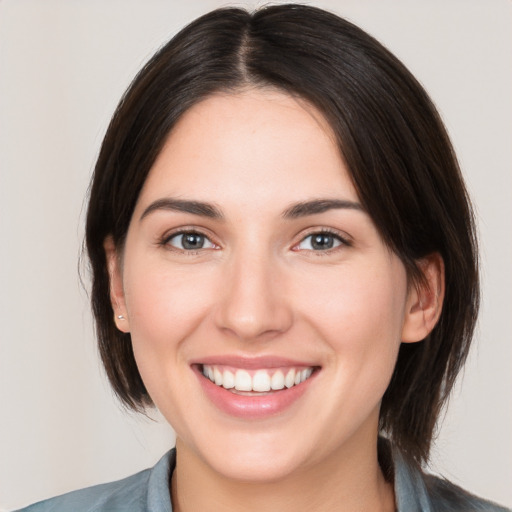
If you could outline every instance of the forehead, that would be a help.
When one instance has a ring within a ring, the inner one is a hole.
[[[152,201],[159,195],[187,196],[212,201],[239,201],[241,196],[251,199],[284,200],[307,199],[311,197],[341,197],[356,200],[357,196],[335,140],[333,131],[321,113],[306,101],[272,90],[251,89],[244,92],[215,94],[198,103],[187,111],[172,130],[147,179],[140,198],[141,202]]]

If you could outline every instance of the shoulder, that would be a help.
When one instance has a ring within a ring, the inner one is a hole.
[[[424,480],[426,488],[433,506],[434,511],[441,511],[466,512],[470,511],[479,512],[510,512],[510,509],[501,506],[493,502],[483,499],[472,494],[447,480],[426,473]]]
[[[19,512],[119,512],[128,510],[132,512],[151,510],[157,512],[172,512],[168,485],[170,471],[174,464],[174,450],[164,456],[155,466],[118,481],[97,485],[65,494],[36,503],[18,511]]]
[[[145,510],[141,505],[147,486],[150,470],[146,470],[124,479],[114,482],[98,485],[75,491],[39,502],[28,507],[18,512],[54,512],[67,511],[94,512],[107,510],[111,511],[126,510]]]
[[[402,455],[398,450],[392,448],[392,471],[398,512],[512,512],[508,509],[490,501],[477,497],[458,486],[442,478],[426,473],[422,469]]]

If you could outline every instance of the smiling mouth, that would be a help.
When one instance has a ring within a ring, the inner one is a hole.
[[[270,393],[292,388],[308,380],[315,371],[317,367],[294,367],[280,368],[249,370],[219,365],[209,365],[203,364],[200,368],[202,375],[218,386],[230,391],[235,394],[252,396]]]

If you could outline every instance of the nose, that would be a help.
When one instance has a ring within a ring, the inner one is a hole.
[[[226,333],[244,341],[251,341],[272,339],[290,328],[293,318],[292,309],[286,294],[285,280],[276,263],[271,261],[271,257],[255,254],[248,255],[244,250],[245,256],[241,254],[232,258],[226,264],[216,315],[217,326]]]

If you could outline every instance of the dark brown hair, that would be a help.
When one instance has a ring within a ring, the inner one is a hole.
[[[117,331],[109,295],[109,280],[103,243],[111,235],[117,247],[122,247],[140,190],[172,127],[187,109],[214,92],[237,90],[244,87],[274,87],[307,100],[322,112],[331,125],[361,201],[388,246],[401,258],[412,280],[422,279],[417,260],[434,252],[440,253],[445,263],[446,291],[441,318],[428,338],[418,343],[402,344],[393,376],[382,402],[379,426],[410,459],[426,462],[437,419],[467,354],[477,315],[479,296],[476,242],[472,211],[453,150],[437,111],[424,90],[401,62],[369,35],[351,23],[321,9],[298,5],[282,5],[263,8],[253,13],[233,8],[215,10],[191,23],[156,53],[138,74],[120,102],[104,138],[93,178],[87,217],[86,242],[93,275],[92,300],[100,352],[108,376],[117,395],[128,406],[140,410],[152,403],[135,364],[129,335]]]

